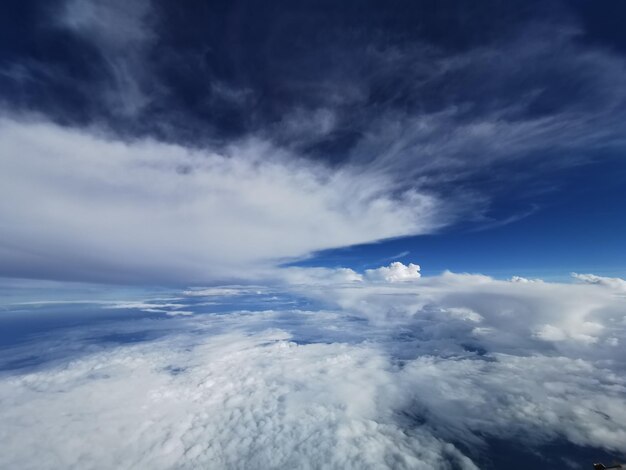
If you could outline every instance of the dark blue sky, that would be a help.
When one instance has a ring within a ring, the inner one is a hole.
[[[626,35],[620,21],[626,12],[622,1],[343,1],[210,1],[171,2],[142,0],[135,2],[4,2],[0,19],[0,107],[6,120],[42,120],[58,129],[106,136],[107,141],[168,143],[193,151],[209,148],[237,160],[241,142],[263,142],[272,148],[256,160],[272,160],[277,153],[291,175],[315,167],[334,174],[350,173],[345,181],[385,181],[367,199],[384,197],[409,207],[410,192],[437,200],[438,210],[407,227],[326,239],[322,229],[315,242],[294,250],[274,250],[261,257],[274,263],[307,258],[303,265],[367,267],[403,253],[402,260],[418,262],[428,274],[447,269],[507,276],[515,273],[559,278],[577,270],[626,275],[624,204],[626,200],[626,164],[623,157],[626,131]],[[115,282],[140,282],[145,274],[169,269],[168,262],[131,262],[120,254],[120,261],[92,262],[89,250],[102,250],[98,242],[71,256],[50,256],[73,236],[25,242],[11,227],[24,223],[4,213],[3,276]],[[73,202],[99,196],[84,183],[85,193],[73,193]],[[193,164],[177,163],[176,172],[181,176],[197,171]],[[103,197],[124,205],[129,203],[119,191]],[[204,243],[211,245],[213,233],[202,232]],[[258,240],[266,235],[249,232],[247,240]],[[51,229],[49,223],[34,226],[42,233]],[[167,276],[157,276],[154,282],[170,282]],[[82,209],[96,213],[88,201]],[[237,210],[224,204],[226,215]],[[127,228],[129,238],[140,229]],[[35,198],[26,207],[41,205]],[[53,218],[62,227],[69,223]]]

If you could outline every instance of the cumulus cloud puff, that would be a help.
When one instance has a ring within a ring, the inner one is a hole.
[[[420,270],[420,266],[412,263],[405,265],[400,262],[393,262],[388,266],[375,269],[369,269],[365,271],[365,274],[368,279],[375,280],[382,280],[388,282],[394,282],[412,280],[417,279],[421,277]]]

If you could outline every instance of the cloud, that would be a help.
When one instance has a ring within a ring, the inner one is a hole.
[[[189,297],[222,297],[224,298],[245,295],[261,295],[270,293],[273,291],[266,286],[260,285],[252,285],[248,284],[246,285],[222,285],[215,287],[196,287],[183,291],[183,295]]]
[[[69,0],[64,2],[57,14],[55,26],[73,33],[83,41],[94,46],[98,53],[108,75],[107,85],[102,91],[102,97],[114,113],[130,117],[137,116],[150,102],[149,90],[151,81],[146,55],[156,39],[153,29],[154,18],[151,2],[147,0],[128,2],[121,0],[108,1],[100,0]]]
[[[1,274],[7,276],[94,280],[199,283],[217,279],[252,278],[282,260],[306,256],[314,251],[404,235],[426,233],[450,221],[454,216],[446,210],[444,202],[426,192],[410,189],[396,193],[392,179],[348,167],[338,170],[290,155],[266,142],[252,140],[235,143],[223,151],[199,150],[147,140],[121,142],[96,132],[88,133],[43,122],[17,121],[5,118],[0,123],[0,150],[5,157],[0,164],[0,216],[2,220],[0,251]]]
[[[365,275],[368,279],[376,281],[395,282],[419,279],[421,277],[420,270],[420,266],[412,263],[405,265],[400,262],[393,262],[387,267],[382,267],[375,269],[369,269],[365,271]]]
[[[572,277],[579,281],[583,283],[591,284],[600,285],[612,288],[618,290],[626,290],[626,281],[620,278],[616,278],[604,277],[591,274],[584,274],[572,273]]]
[[[276,309],[176,317],[162,321],[137,320],[62,330],[4,351],[3,362],[43,354],[50,362],[38,367],[26,367],[0,376],[0,448],[0,466],[11,468],[109,468],[127,464],[135,467],[306,468],[476,468],[490,465],[490,441],[499,440],[532,452],[554,442],[626,453],[626,382],[623,375],[625,342],[624,299],[612,285],[501,282],[485,276],[447,273],[413,282],[381,282],[367,279],[345,281],[345,271],[335,283],[284,286],[327,305],[307,311]],[[136,337],[146,335],[145,341],[104,347],[93,338]],[[193,303],[178,313],[196,312]],[[560,452],[557,447],[544,457],[553,458]],[[59,353],[71,349],[66,357]]]
[[[164,314],[165,312],[167,316],[175,317],[173,316],[190,316],[194,314],[192,311],[177,310],[174,310],[170,311],[162,311]],[[143,311],[151,311],[147,309]]]
[[[119,309],[141,309],[164,308],[178,309],[186,306],[184,304],[176,303],[165,303],[161,302],[157,303],[140,301],[135,301],[125,302],[121,301],[112,303],[106,306],[106,308]]]
[[[536,356],[519,357],[495,354],[493,362],[484,361],[450,360],[428,357],[421,357],[410,363],[406,373],[407,387],[416,396],[412,404],[431,416],[437,425],[441,436],[463,436],[464,441],[480,443],[481,435],[513,440],[520,439],[530,445],[564,438],[578,445],[600,447],[623,453],[626,430],[620,422],[624,419],[624,393],[619,391],[624,385],[623,379],[608,370],[584,360],[575,360],[564,357]]]
[[[112,302],[104,304],[103,308],[111,309],[138,310],[149,313],[162,313],[168,316],[188,316],[193,315],[192,311],[182,309],[190,306],[185,304],[168,302],[167,299],[163,300],[159,299],[154,299],[151,301],[124,301]]]
[[[182,295],[194,297],[199,296],[199,297],[218,296],[234,296],[248,294],[257,292],[256,290],[252,290],[248,288],[242,287],[236,286],[238,287],[224,287],[202,288],[196,288],[184,291]]]
[[[174,341],[122,348],[76,361],[64,372],[57,368],[0,382],[3,422],[16,424],[2,428],[3,445],[11,445],[11,452],[3,452],[0,462],[7,467],[74,468],[99,468],[125,465],[156,468],[187,467],[254,468],[314,468],[321,465],[333,468],[369,468],[392,465],[396,468],[432,468],[442,461],[456,462],[458,468],[473,469],[477,468],[453,446],[420,429],[407,432],[394,423],[392,411],[382,402],[384,389],[390,385],[393,378],[387,371],[384,356],[368,347],[317,344],[301,346],[289,341],[289,334],[277,331],[248,335],[230,334],[215,336],[189,350]]]
[[[374,106],[369,120],[360,119],[368,129],[350,150],[352,160],[366,162],[381,171],[392,171],[400,181],[427,177],[431,183],[454,191],[460,181],[468,185],[468,176],[478,174],[490,179],[486,169],[494,165],[499,169],[490,175],[506,182],[504,187],[520,183],[536,172],[587,162],[586,150],[623,146],[616,103],[624,103],[626,90],[620,79],[625,66],[624,57],[609,50],[591,46],[579,40],[583,33],[578,25],[565,22],[558,27],[535,20],[508,34],[495,44],[488,42],[454,52],[433,44],[414,42],[370,48],[371,61],[377,65],[378,77],[364,77],[365,86],[381,87],[393,97],[402,96],[404,107],[395,108],[392,104]],[[526,212],[509,215],[501,221],[486,224],[494,227],[532,214],[537,208],[532,204]],[[516,161],[523,167],[515,166],[514,172],[508,172],[507,165]],[[558,89],[568,83],[575,94]],[[429,106],[425,112],[423,102],[427,95]],[[555,157],[546,161],[546,151]],[[528,189],[524,183],[519,189],[523,193]],[[407,101],[417,103],[414,109]]]
[[[450,354],[461,353],[464,348],[458,343],[443,338],[462,338],[474,347],[487,351],[498,351],[508,354],[528,354],[539,351],[546,353],[555,352],[578,358],[593,356],[602,357],[614,357],[615,351],[607,345],[624,333],[623,315],[624,301],[619,283],[586,285],[546,282],[522,282],[516,277],[507,282],[476,274],[459,274],[447,272],[439,276],[419,278],[419,282],[394,282],[406,275],[410,268],[399,263],[395,271],[385,267],[373,271],[377,276],[365,275],[363,282],[319,286],[294,284],[291,289],[301,295],[316,299],[328,308],[336,308],[364,318],[377,325],[393,325],[397,328],[407,328],[417,334],[416,346],[427,351],[435,345],[441,351],[447,350]],[[395,272],[403,273],[398,278],[390,275]]]
[[[280,282],[285,282],[293,286],[300,286],[305,289],[310,286],[326,286],[335,287],[347,284],[359,283],[363,280],[364,276],[349,268],[328,268],[314,267],[310,268],[294,267],[281,268],[277,274],[280,275]]]
[[[512,282],[519,283],[529,283],[544,282],[543,280],[539,279],[531,279],[519,276],[511,276],[513,277],[509,280]]]

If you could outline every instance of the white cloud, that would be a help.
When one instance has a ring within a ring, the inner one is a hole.
[[[511,282],[522,283],[523,283],[545,282],[543,280],[539,279],[531,279],[519,276],[513,276],[510,280]]]
[[[481,336],[481,344],[488,350],[498,350],[506,353],[554,349],[562,353],[583,357],[588,354],[614,354],[603,347],[590,349],[591,345],[607,341],[616,331],[625,332],[622,323],[624,298],[615,294],[621,292],[620,282],[585,284],[569,284],[538,281],[522,282],[515,278],[511,281],[502,281],[481,275],[446,273],[439,276],[419,278],[419,282],[393,282],[390,268],[384,267],[373,271],[377,276],[366,275],[363,282],[316,286],[295,284],[292,289],[302,295],[315,298],[329,306],[361,316],[378,325],[391,324],[404,327],[413,325],[421,329],[428,340],[438,340],[439,336],[452,335],[456,337],[471,336],[473,331]],[[397,271],[404,274],[407,268],[398,263]]]
[[[189,316],[193,315],[193,311],[176,310],[173,310],[169,311],[165,311],[166,315],[169,316]],[[148,311],[150,310],[146,310],[144,311]]]
[[[544,325],[538,328],[536,332],[536,336],[544,340],[549,341],[562,341],[568,338],[564,331],[559,328],[555,327],[551,325]]]
[[[377,282],[349,270],[313,269],[306,278],[306,268],[292,270],[292,283],[284,288],[326,304],[326,308],[307,311],[282,309],[193,316],[194,307],[163,309],[183,317],[149,322],[136,320],[116,326],[98,325],[63,332],[5,351],[4,360],[41,354],[50,359],[47,365],[0,375],[0,454],[0,466],[10,468],[191,468],[204,467],[237,468],[473,468],[491,439],[507,440],[527,449],[557,441],[614,452],[626,452],[626,382],[624,378],[626,325],[622,320],[626,300],[612,284],[523,283],[496,280],[486,276],[448,273],[414,282]],[[118,332],[123,336],[157,338],[141,343],[104,348],[91,338],[112,337]],[[164,305],[169,302],[144,301],[132,305]],[[67,360],[58,352],[70,347]]]
[[[572,273],[572,277],[579,281],[583,283],[601,285],[609,287],[614,289],[621,290],[626,290],[626,281],[620,278],[616,278],[604,277],[591,274],[584,274]]]
[[[68,367],[32,373],[0,383],[1,416],[3,423],[11,423],[0,430],[3,446],[12,451],[1,453],[0,464],[7,468],[199,468],[383,468],[433,468],[443,461],[456,462],[459,469],[477,468],[453,446],[422,429],[404,430],[395,423],[392,408],[384,402],[386,387],[393,387],[393,378],[387,370],[386,359],[376,349],[358,346],[316,344],[301,346],[291,342],[285,333],[275,331],[248,336],[233,334],[213,337],[189,351],[173,342],[121,348],[75,361]]]
[[[4,275],[113,280],[169,281],[199,283],[207,280],[254,277],[284,258],[301,257],[315,251],[390,237],[427,232],[449,221],[445,208],[436,197],[410,190],[392,198],[393,180],[379,175],[357,174],[349,167],[333,171],[321,164],[295,158],[263,142],[252,140],[233,145],[221,153],[205,150],[193,150],[148,140],[127,143],[109,140],[104,136],[68,129],[45,122],[19,122],[5,119],[0,121],[0,215],[4,223],[0,229],[0,264]]]
[[[584,360],[538,355],[524,357],[495,354],[492,361],[453,360],[429,357],[421,357],[409,363],[406,369],[406,388],[412,391],[405,396],[413,406],[418,406],[435,417],[440,436],[462,436],[465,441],[479,443],[482,436],[496,436],[502,439],[521,439],[531,445],[561,438],[582,446],[603,447],[617,452],[626,450],[626,428],[623,424],[626,417],[625,381],[620,375]]]
[[[421,277],[420,270],[420,266],[412,263],[405,265],[400,262],[392,262],[389,266],[385,267],[385,266],[375,269],[369,269],[365,271],[365,275],[368,279],[376,281],[395,282],[419,279]]]

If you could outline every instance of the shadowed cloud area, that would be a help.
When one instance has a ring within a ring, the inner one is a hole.
[[[626,35],[621,27],[626,8],[620,0],[486,1],[273,1],[54,0],[4,2],[0,9],[0,469],[472,469],[583,468],[626,458],[626,219],[622,211],[626,204]]]

